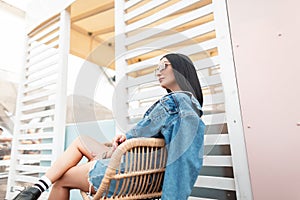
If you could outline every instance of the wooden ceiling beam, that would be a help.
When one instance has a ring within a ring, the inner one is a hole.
[[[104,12],[114,8],[114,1],[113,1],[111,2],[110,2],[106,4],[99,6],[93,9],[83,13],[76,16],[72,17],[71,22],[72,23],[82,20],[89,17],[93,16],[102,12]]]
[[[101,33],[97,34],[94,34],[94,32],[90,32],[83,28],[77,25],[73,24],[71,26],[72,30],[73,30],[82,34],[86,36],[90,37],[94,40],[100,43],[104,41],[105,40],[101,40],[103,39],[97,37],[97,35],[107,33],[113,32],[108,30],[114,30],[114,27],[107,28],[107,31],[105,28],[102,32],[102,30],[97,31]]]
[[[109,33],[114,32],[114,26],[110,26],[112,27],[109,27],[102,29],[92,32],[92,35],[95,36],[103,34],[105,34]]]
[[[76,31],[84,35],[90,36],[91,34],[85,29],[75,24],[71,24],[71,28]]]
[[[90,32],[83,28],[77,25],[73,24],[71,26],[72,30],[74,30],[84,35],[92,38],[92,39],[97,41],[98,42],[103,42],[103,40],[99,38],[95,37],[98,35],[92,34],[94,33]]]

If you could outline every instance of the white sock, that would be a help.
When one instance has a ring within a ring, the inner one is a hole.
[[[46,176],[42,176],[36,184],[35,183],[33,187],[37,188],[38,189],[42,192],[43,192],[49,188],[52,184],[52,183]]]

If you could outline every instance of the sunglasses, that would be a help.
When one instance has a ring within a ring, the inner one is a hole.
[[[156,74],[161,72],[167,68],[167,66],[172,65],[169,63],[159,63],[157,68],[155,70],[155,74]]]

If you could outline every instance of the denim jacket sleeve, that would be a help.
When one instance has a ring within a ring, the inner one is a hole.
[[[193,186],[196,181],[203,163],[203,151],[204,131],[205,127],[204,124],[198,116],[194,115],[186,115],[179,118],[179,123],[174,124],[172,129],[166,129],[163,133],[165,140],[169,140],[167,143],[168,156],[167,160],[167,164],[163,186],[162,200],[172,200],[174,199],[183,200],[187,200],[192,191]]]

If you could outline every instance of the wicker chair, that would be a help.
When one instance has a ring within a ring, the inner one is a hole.
[[[162,191],[162,186],[166,163],[167,155],[165,147],[165,143],[163,139],[155,138],[136,138],[127,140],[116,149],[111,158],[103,179],[97,192],[93,197],[94,200],[103,199],[109,200],[114,199],[120,199],[124,200],[131,199],[149,199],[160,198]],[[116,184],[112,196],[108,197],[108,190],[112,181]],[[85,192],[81,191],[81,194],[84,200],[89,200],[90,198]]]

